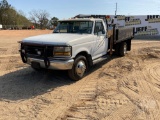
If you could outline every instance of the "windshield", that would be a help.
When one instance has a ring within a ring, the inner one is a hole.
[[[63,21],[59,22],[59,23],[57,27],[54,31],[54,33],[75,33],[86,34],[90,34],[92,33],[93,23],[92,21]]]

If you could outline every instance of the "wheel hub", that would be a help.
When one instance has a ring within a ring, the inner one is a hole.
[[[127,52],[127,46],[128,45],[124,44],[124,54],[128,53]]]
[[[83,76],[84,72],[85,74],[86,66],[84,61],[79,61],[76,67],[76,71],[77,75],[82,76]]]

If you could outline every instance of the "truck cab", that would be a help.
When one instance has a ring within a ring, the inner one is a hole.
[[[71,20],[67,20],[59,21],[59,23],[57,27],[54,31],[53,34],[57,34],[61,36],[62,37],[63,35],[69,38],[68,45],[72,46],[72,54],[71,58],[73,58],[73,59],[81,52],[86,52],[86,54],[89,54],[93,60],[107,53],[108,42],[108,38],[106,38],[106,27],[102,19],[69,19]],[[74,36],[76,38],[71,38]],[[65,40],[66,42],[66,39]]]
[[[74,18],[72,19],[64,20],[60,20],[58,25],[51,35],[50,34],[35,36],[23,39],[21,43],[21,45],[20,54],[23,62],[29,64],[33,69],[38,70],[42,68],[48,69],[59,70],[68,70],[68,73],[71,79],[75,80],[79,80],[84,77],[85,73],[87,72],[89,67],[96,63],[100,60],[108,58],[106,56],[108,52],[109,44],[110,44],[108,36],[107,26],[104,20],[100,18]]]

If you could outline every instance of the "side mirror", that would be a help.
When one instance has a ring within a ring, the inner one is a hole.
[[[111,24],[114,24],[114,18],[112,18]]]

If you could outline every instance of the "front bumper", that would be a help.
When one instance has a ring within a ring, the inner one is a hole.
[[[50,67],[49,65],[48,69],[59,70],[67,70],[72,69],[72,68],[74,61],[73,59],[65,60],[58,60],[53,59],[49,60],[50,62]],[[39,64],[41,68],[46,68],[45,65],[44,60],[42,59],[31,58],[27,58],[27,64],[30,64],[31,66],[32,62],[40,63]]]

